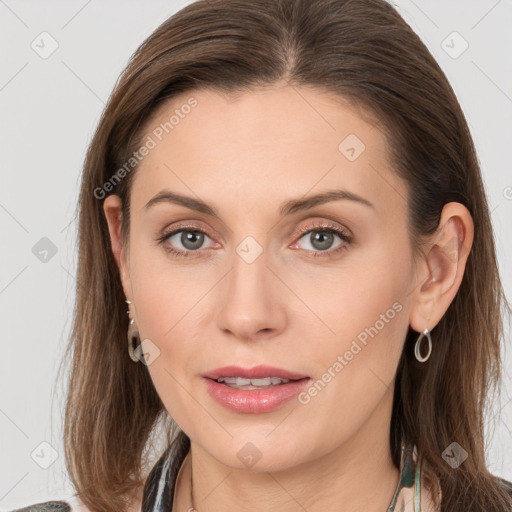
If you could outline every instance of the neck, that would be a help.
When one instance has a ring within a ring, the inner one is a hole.
[[[190,450],[182,465],[176,484],[175,500],[173,511],[189,511],[193,507],[199,512],[212,512],[220,510],[227,512],[295,512],[300,509],[315,512],[330,510],[339,510],[342,503],[344,511],[386,512],[399,480],[399,470],[393,465],[389,443],[390,407],[382,402],[368,421],[351,439],[327,454],[280,471],[264,472],[251,472],[241,469],[234,469],[223,464],[192,442]],[[383,419],[381,407],[389,409],[387,419]]]

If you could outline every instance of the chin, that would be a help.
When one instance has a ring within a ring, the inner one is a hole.
[[[236,470],[244,470],[256,473],[283,471],[304,463],[315,458],[313,453],[302,452],[302,448],[306,445],[293,436],[279,436],[276,431],[269,436],[266,428],[264,433],[257,433],[251,434],[251,429],[246,429],[242,435],[234,435],[233,439],[226,443],[219,442],[211,443],[212,439],[208,438],[208,443],[203,445],[210,455],[229,468]],[[309,450],[311,450],[311,444],[308,444]]]

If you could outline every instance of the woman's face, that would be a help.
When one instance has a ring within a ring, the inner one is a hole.
[[[253,467],[255,471],[283,470],[342,448],[356,453],[361,446],[388,440],[394,378],[408,326],[415,289],[425,275],[417,278],[407,231],[407,190],[389,164],[385,137],[374,120],[340,100],[312,88],[283,86],[228,96],[205,90],[184,94],[160,109],[148,125],[144,139],[147,148],[134,177],[131,199],[129,254],[123,253],[120,263],[122,279],[149,363],[148,370],[167,411],[203,453],[232,468]],[[271,402],[283,396],[278,383],[269,389],[239,391],[204,377],[215,369],[234,365],[247,369],[266,364],[310,379],[287,386],[292,396],[283,401]],[[184,197],[189,206],[162,196],[163,192]],[[105,210],[119,206],[114,195],[106,199]],[[243,401],[251,393],[261,399]]]

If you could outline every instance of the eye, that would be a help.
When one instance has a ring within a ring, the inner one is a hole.
[[[312,252],[311,256],[316,257],[328,257],[336,255],[341,251],[347,248],[347,245],[351,243],[353,237],[341,229],[329,224],[321,224],[323,225],[310,226],[301,230],[300,234],[302,235],[299,240],[304,239],[310,246],[310,248],[306,247],[307,251]],[[332,249],[332,245],[334,242],[337,236],[341,241]],[[298,241],[293,247],[297,246]]]
[[[183,227],[164,234],[156,240],[164,247],[164,249],[167,251],[178,256],[188,257],[193,253],[198,251],[204,243],[205,237],[210,238],[205,231],[197,228],[184,229]],[[179,247],[180,243],[183,250]]]
[[[319,225],[309,226],[300,230],[299,234],[300,236],[299,241],[304,239],[309,243],[311,248],[305,249],[309,256],[318,257],[328,257],[336,255],[350,244],[352,240],[352,236],[340,228],[330,224],[323,223]],[[196,227],[187,227],[181,226],[157,238],[157,242],[162,245],[167,252],[179,257],[184,257],[195,256],[194,252],[199,254],[205,241],[205,237],[211,239],[205,231]],[[337,236],[341,241],[332,250],[331,246]],[[297,241],[291,248],[296,248],[298,243]]]

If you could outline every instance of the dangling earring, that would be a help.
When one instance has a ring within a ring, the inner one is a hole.
[[[135,349],[134,347],[138,345],[139,337],[139,333],[137,328],[133,327],[134,323],[134,319],[130,319],[128,330],[128,352],[131,359],[135,362],[139,362],[139,360],[135,354]],[[126,300],[125,301],[129,306],[132,301]],[[129,308],[127,312],[130,316],[130,312]]]
[[[415,356],[418,361],[423,363],[428,360],[431,354],[432,350],[432,342],[430,334],[427,327],[424,332],[420,334],[416,341],[414,350]],[[424,336],[426,336],[428,340],[428,351],[426,356],[422,356],[420,350],[421,342]]]

